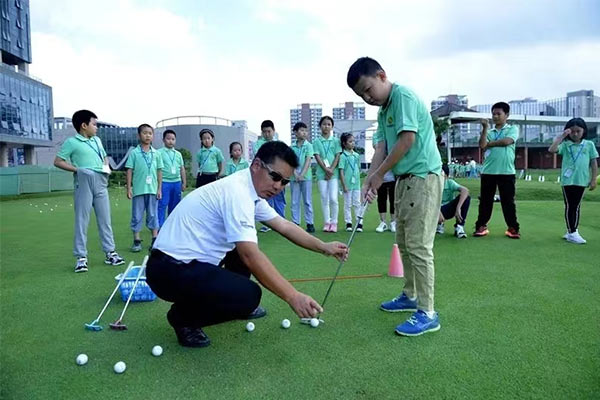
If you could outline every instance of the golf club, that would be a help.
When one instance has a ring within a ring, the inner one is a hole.
[[[99,331],[103,329],[101,325],[99,325],[99,321],[101,317],[110,303],[116,292],[124,280],[127,274],[134,264],[134,261],[131,261],[116,286],[97,318],[89,324],[87,322],[85,325],[85,329],[93,331]]]
[[[149,257],[145,256],[144,258],[136,279],[128,297],[122,312],[117,320],[113,323],[109,324],[111,329],[116,330],[127,330],[127,326],[122,323],[122,319],[132,298],[138,283],[141,277],[145,270],[147,261]]]

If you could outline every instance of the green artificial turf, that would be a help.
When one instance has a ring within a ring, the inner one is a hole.
[[[262,303],[268,310],[267,317],[255,321],[256,331],[245,332],[245,321],[234,321],[205,329],[213,344],[205,349],[180,348],[164,316],[170,304],[160,300],[150,303],[132,303],[124,319],[130,330],[121,332],[108,329],[123,307],[121,299],[110,305],[101,322],[106,328],[98,333],[84,330],[84,323],[94,320],[115,284],[114,276],[125,268],[104,265],[95,222],[90,223],[88,243],[90,271],[84,274],[73,274],[73,215],[71,193],[20,197],[0,202],[1,251],[0,292],[0,399],[35,399],[123,398],[134,399],[262,399],[305,398],[309,399],[522,398],[590,399],[600,397],[600,199],[597,192],[587,192],[581,211],[580,231],[589,243],[579,247],[561,239],[565,231],[560,187],[552,182],[518,182],[517,207],[523,238],[514,241],[503,236],[505,228],[499,204],[495,206],[488,238],[474,238],[470,236],[477,212],[478,180],[459,180],[470,187],[474,200],[468,217],[466,241],[454,239],[450,221],[446,226],[447,234],[436,237],[436,308],[440,314],[442,330],[413,339],[395,336],[394,327],[409,315],[379,312],[378,304],[399,294],[403,280],[389,277],[336,281],[322,317],[326,322],[317,329],[301,324],[287,305],[265,290]],[[296,248],[273,232],[259,235],[260,246],[288,279],[333,276],[337,261]],[[368,211],[364,233],[357,236],[341,275],[386,273],[393,240],[392,233],[374,233],[378,220],[375,204]],[[126,259],[140,262],[144,254],[130,254],[130,205],[121,189],[110,190],[117,248]],[[297,288],[322,301],[329,281],[295,283]],[[314,197],[316,227],[322,228],[319,202],[315,186]],[[127,372],[117,376],[111,368],[119,360],[127,363]],[[316,233],[322,238],[346,241],[349,233],[328,234]],[[82,352],[89,356],[88,364],[79,368],[74,359]],[[165,349],[162,357],[152,357],[151,348],[158,343]],[[279,328],[284,317],[293,321],[290,330]],[[144,232],[144,246],[149,245],[149,233]]]

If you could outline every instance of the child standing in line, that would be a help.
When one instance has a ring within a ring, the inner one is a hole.
[[[238,171],[245,169],[249,167],[249,163],[242,157],[243,151],[242,144],[238,142],[232,142],[229,147],[230,157],[226,164],[225,171],[225,175],[230,175]]]
[[[384,176],[382,185],[377,191],[377,198],[378,210],[380,217],[380,223],[375,230],[378,233],[382,233],[388,230],[388,224],[386,224],[386,212],[387,210],[386,203],[389,202],[389,209],[390,219],[389,228],[390,232],[394,233],[396,232],[395,209],[395,193],[394,195],[396,179],[392,171],[390,169]],[[378,140],[375,136],[373,139],[373,147],[376,149]]]
[[[360,155],[354,151],[354,137],[351,133],[346,133],[341,136],[340,140],[343,151],[341,154],[339,165],[339,177],[344,195],[344,215],[346,226],[346,231],[352,231],[352,215],[351,208],[354,207],[355,213],[355,217],[358,216],[360,208]],[[357,227],[357,232],[363,232],[363,226],[359,223]]]
[[[74,207],[75,213],[74,246],[73,253],[77,259],[75,269],[76,273],[88,271],[87,256],[87,233],[91,209],[94,208],[102,248],[106,255],[105,263],[112,265],[122,265],[124,261],[115,250],[114,238],[111,225],[110,202],[107,188],[110,171],[107,156],[100,139],[96,137],[97,127],[97,116],[89,110],[79,110],[72,116],[72,123],[77,133],[74,137],[68,138],[61,147],[54,161],[56,167],[74,173]]]
[[[151,230],[152,236],[151,249],[158,233],[157,202],[162,196],[162,174],[163,164],[162,157],[151,145],[153,138],[153,128],[147,124],[143,124],[138,127],[138,134],[140,143],[135,150],[130,153],[125,166],[127,170],[126,179],[127,197],[132,200],[132,210],[131,227],[134,239],[131,252],[139,252],[142,248],[140,234],[144,212],[146,213],[146,226]]]
[[[337,167],[342,149],[340,143],[332,133],[334,124],[333,119],[328,116],[323,116],[320,120],[319,125],[321,129],[322,136],[316,139],[313,145],[315,153],[314,155],[318,165],[316,172],[324,221],[323,232],[337,232],[338,208],[338,171]]]
[[[166,218],[167,207],[169,215],[180,201],[182,193],[186,187],[186,174],[182,154],[174,148],[176,141],[176,132],[170,129],[166,129],[163,134],[163,139],[164,147],[157,151],[162,159],[163,165],[162,175],[163,180],[161,197],[158,204],[158,216],[159,228],[162,226]]]
[[[599,155],[593,142],[586,140],[587,134],[587,125],[582,118],[573,118],[567,122],[563,133],[556,138],[548,150],[552,153],[557,153],[562,156],[561,175],[561,181],[565,206],[565,217],[567,233],[562,237],[573,244],[585,244],[586,240],[578,233],[579,212],[582,199],[586,187],[593,191],[597,185],[598,170],[597,159]]]
[[[295,224],[300,225],[300,213],[301,201],[304,201],[304,209],[305,221],[307,225],[306,231],[310,233],[315,233],[312,203],[312,174],[311,163],[314,153],[312,144],[307,140],[308,134],[308,129],[306,123],[299,122],[294,125],[293,130],[296,137],[296,143],[291,147],[298,159],[299,165],[295,170],[291,180],[292,214],[292,220]]]
[[[415,312],[410,318],[396,327],[395,333],[405,336],[415,336],[430,332],[438,331],[441,327],[438,314],[434,308],[434,264],[433,249],[436,225],[440,206],[443,184],[441,173],[441,159],[436,143],[433,123],[427,106],[412,90],[389,81],[386,73],[378,62],[368,57],[364,57],[357,60],[350,68],[347,75],[347,85],[368,104],[380,106],[378,117],[378,128],[375,134],[377,146],[368,175],[363,184],[363,193],[369,202],[373,201],[387,171],[392,170],[397,179],[395,190],[397,231],[396,240],[402,254],[405,273],[405,283],[402,293],[392,300],[382,303],[380,309],[389,312]]]
[[[201,147],[196,156],[198,166],[198,170],[196,182],[196,188],[200,187],[215,181],[219,177],[223,175],[223,164],[224,158],[220,149],[214,145],[214,134],[212,130],[208,129],[202,129],[199,134],[201,142]]]
[[[456,222],[454,226],[455,228],[454,235],[461,240],[467,237],[464,227],[468,212],[470,203],[469,189],[459,184],[449,177],[449,168],[447,164],[443,164],[442,169],[444,172],[444,184],[442,196],[442,203],[438,219],[438,226],[435,233],[444,234],[444,223],[446,219],[455,218]],[[459,192],[458,196],[454,197],[454,192]]]

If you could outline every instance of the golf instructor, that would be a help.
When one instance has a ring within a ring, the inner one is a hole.
[[[197,189],[184,198],[169,216],[160,231],[147,264],[147,283],[160,298],[173,303],[167,314],[168,321],[174,329],[180,345],[190,347],[203,347],[211,344],[202,327],[236,319],[259,318],[267,313],[259,304],[262,293],[260,286],[249,278],[251,274],[265,287],[288,303],[300,318],[313,317],[322,310],[321,306],[311,297],[296,290],[279,272],[258,246],[255,221],[260,221],[297,245],[341,260],[347,257],[347,246],[338,242],[325,243],[278,215],[264,200],[281,192],[298,165],[298,160],[292,149],[282,142],[268,142],[260,148],[250,167],[211,184]]]

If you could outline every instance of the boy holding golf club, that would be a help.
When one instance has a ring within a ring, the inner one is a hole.
[[[347,75],[347,85],[368,104],[380,106],[378,117],[378,129],[373,138],[377,145],[368,175],[363,184],[363,195],[369,203],[373,201],[387,171],[392,170],[396,178],[395,196],[396,208],[396,240],[402,253],[406,279],[403,292],[392,300],[381,304],[381,310],[389,312],[414,312],[410,318],[396,327],[395,333],[405,336],[415,336],[440,330],[439,316],[434,309],[434,274],[433,247],[443,187],[443,178],[441,174],[441,158],[437,149],[432,119],[426,106],[412,90],[388,81],[386,73],[378,62],[368,57],[358,59],[350,68]]]

